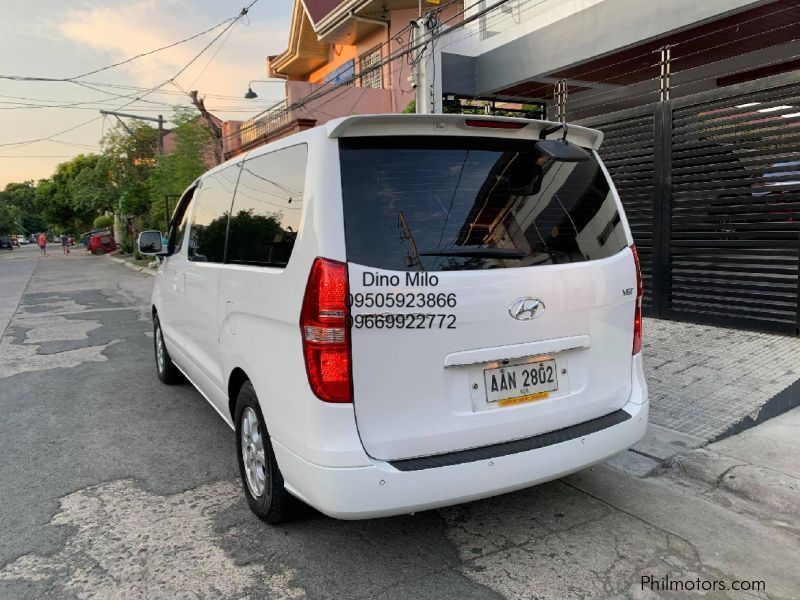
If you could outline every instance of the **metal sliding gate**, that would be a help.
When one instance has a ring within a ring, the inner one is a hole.
[[[606,136],[600,151],[621,196],[639,254],[645,283],[644,309],[649,316],[765,330],[795,335],[800,332],[800,94],[800,73],[795,72],[587,119],[580,123],[602,130]]]

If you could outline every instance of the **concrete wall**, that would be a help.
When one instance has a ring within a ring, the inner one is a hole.
[[[379,114],[392,112],[391,95],[390,90],[345,86],[334,90],[302,107],[293,110],[290,119],[315,119],[319,125],[335,118],[358,114]],[[287,97],[289,105],[302,99],[311,93],[324,88],[332,88],[331,84],[323,85],[304,82],[292,81],[287,83]]]
[[[647,2],[640,0],[604,0],[543,27],[538,27],[536,22],[527,22],[502,33],[507,42],[498,46],[493,37],[486,41],[490,50],[482,51],[480,36],[466,37],[447,46],[447,52],[443,57],[443,86],[445,91],[473,95],[484,95],[551,72],[678,30],[760,3],[752,0],[673,0],[657,2]]]

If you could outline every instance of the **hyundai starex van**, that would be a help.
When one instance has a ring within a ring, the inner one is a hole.
[[[551,480],[602,460],[633,445],[644,435],[649,407],[640,351],[642,286],[636,251],[616,190],[597,153],[603,134],[589,129],[541,121],[457,115],[376,115],[341,118],[243,154],[201,176],[181,197],[164,247],[159,231],[140,234],[140,251],[161,256],[152,299],[157,376],[167,385],[188,379],[232,428],[244,493],[254,513],[270,523],[288,519],[301,501],[335,518],[358,519],[413,512],[496,495]]]

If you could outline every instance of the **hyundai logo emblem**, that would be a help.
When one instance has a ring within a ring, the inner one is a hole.
[[[512,303],[509,308],[509,313],[512,318],[523,321],[536,319],[542,315],[545,309],[544,303],[540,300],[535,298],[525,297],[517,300]]]

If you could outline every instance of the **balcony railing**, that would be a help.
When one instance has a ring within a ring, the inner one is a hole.
[[[265,111],[242,123],[239,132],[242,145],[245,145],[268,134],[273,131],[287,125],[291,120],[291,114],[286,98],[272,106]]]

